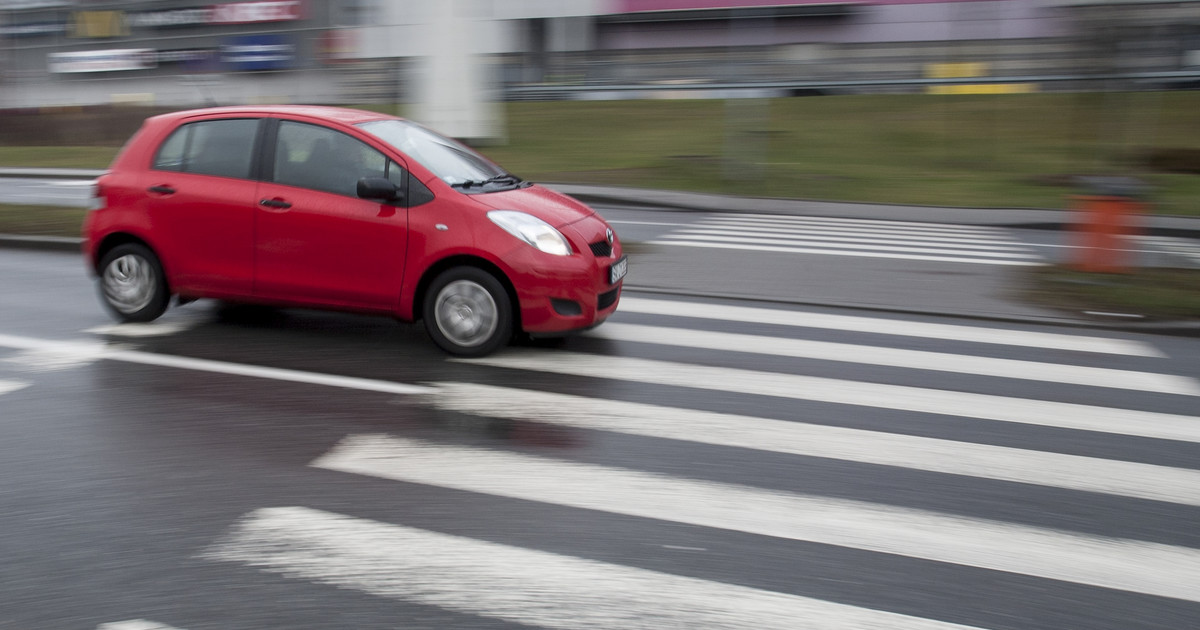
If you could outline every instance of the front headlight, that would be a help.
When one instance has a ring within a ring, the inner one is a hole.
[[[511,234],[542,251],[554,255],[566,256],[572,254],[572,249],[565,237],[556,229],[544,221],[527,213],[516,211],[502,210],[489,212],[488,218]]]

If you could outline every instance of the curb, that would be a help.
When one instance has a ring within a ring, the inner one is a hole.
[[[22,168],[0,167],[0,177],[37,178],[82,179],[95,179],[108,171],[102,169],[78,169],[56,168]]]
[[[28,236],[22,235],[0,234],[0,247],[15,249],[27,249],[47,251],[56,251],[80,253],[82,249],[83,239],[79,238],[48,236]]]
[[[1073,318],[1060,318],[1029,316],[1008,316],[963,312],[934,311],[910,308],[833,302],[818,302],[772,298],[710,292],[704,293],[659,287],[627,285],[626,291],[695,298],[735,300],[781,305],[843,309],[855,311],[907,315],[946,317],[976,321],[1030,325],[1065,327],[1178,336],[1200,336],[1200,321],[1177,321],[1121,323]],[[0,233],[0,247],[19,249],[81,253],[83,238],[7,235]]]

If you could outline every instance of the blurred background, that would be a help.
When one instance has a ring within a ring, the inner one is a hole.
[[[1081,175],[1132,174],[1148,179],[1164,212],[1194,213],[1190,200],[1200,193],[1200,118],[1192,89],[1200,84],[1200,2],[1189,0],[583,0],[259,0],[207,4],[190,0],[0,0],[0,145],[119,146],[148,112],[208,105],[271,103],[312,103],[370,107],[407,116],[481,146],[519,174],[536,179],[781,196],[950,205],[1056,207]],[[63,166],[95,166],[112,155],[104,152],[86,162]],[[0,166],[21,161],[0,151]]]

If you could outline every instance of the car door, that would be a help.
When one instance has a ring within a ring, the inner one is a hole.
[[[257,137],[261,118],[227,118],[188,122],[176,128],[156,150],[150,169],[141,176],[141,187],[146,195],[145,206],[155,243],[177,293],[200,296],[247,296],[251,294],[253,275],[253,215],[258,183],[252,179]]]
[[[281,120],[272,140],[274,160],[260,189],[256,220],[255,295],[266,299],[335,307],[391,311],[397,308],[403,274],[408,231],[407,208],[398,203],[357,198],[356,183],[362,177],[388,178],[402,186],[406,174],[400,166],[364,142],[336,129],[305,122]]]

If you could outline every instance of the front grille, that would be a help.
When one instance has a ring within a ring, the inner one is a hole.
[[[599,294],[597,304],[597,310],[604,310],[612,306],[616,301],[619,294],[620,288],[618,287],[604,293]]]
[[[599,241],[588,244],[595,257],[612,257],[612,245],[606,241]]]

